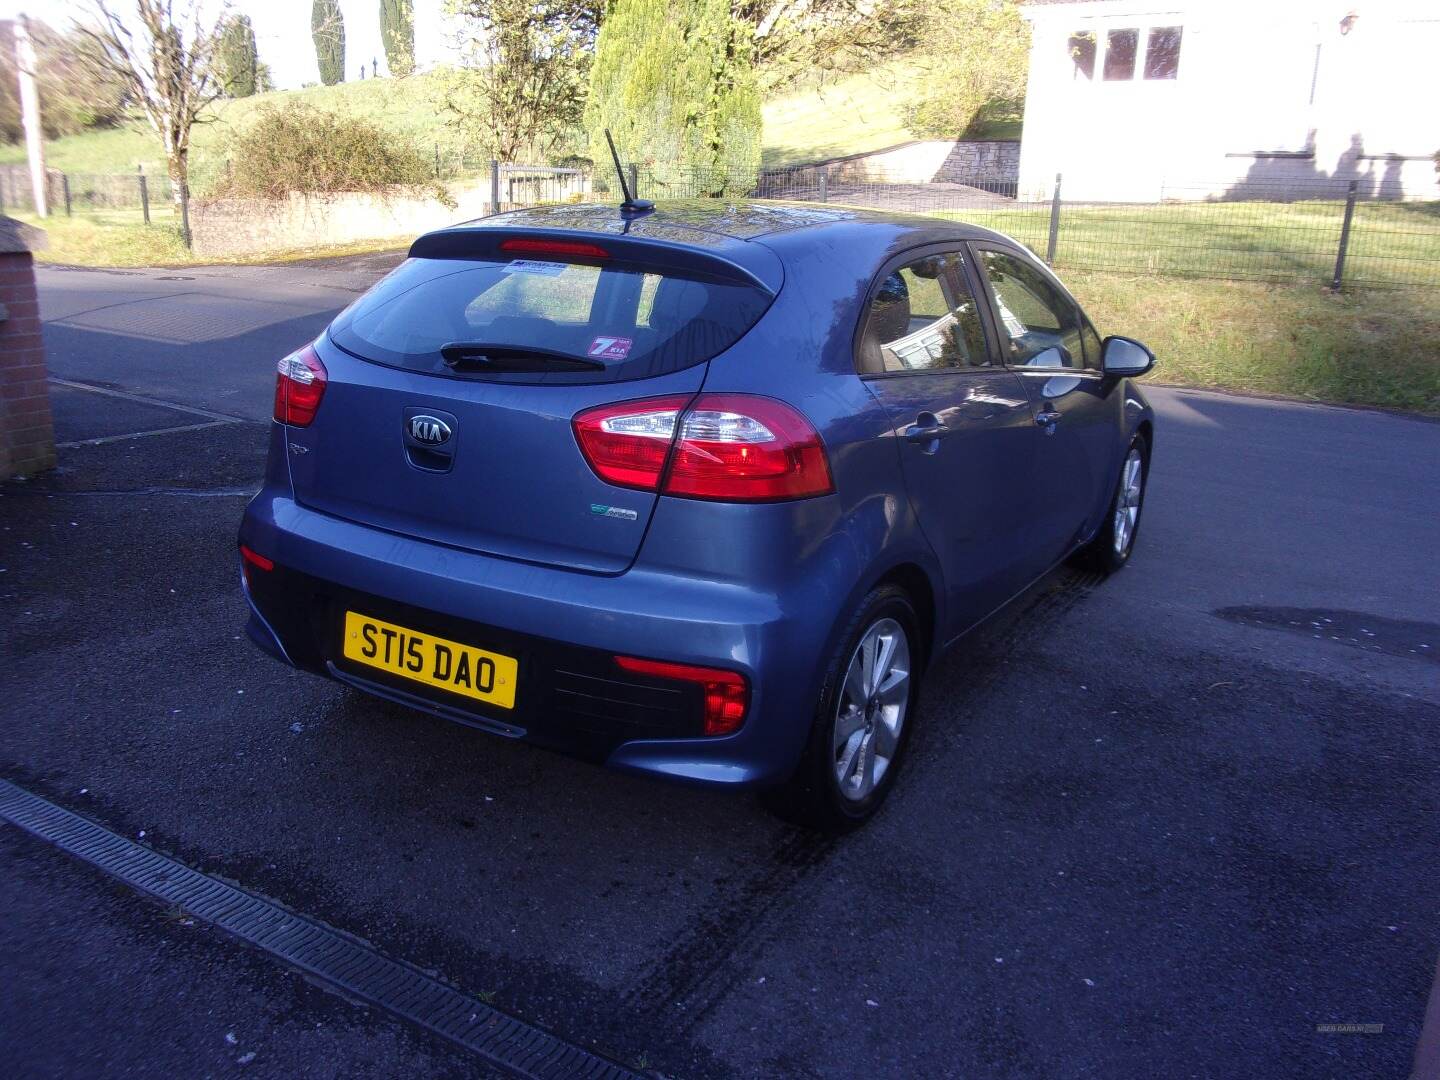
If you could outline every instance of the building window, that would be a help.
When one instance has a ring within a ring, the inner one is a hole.
[[[1075,77],[1083,76],[1086,81],[1093,80],[1096,66],[1097,45],[1096,34],[1092,31],[1076,31],[1070,37],[1068,43],[1069,53],[1074,64]]]
[[[1181,44],[1182,27],[1153,27],[1149,32],[1144,67],[1144,78],[1148,80],[1172,80],[1177,78]]]
[[[1125,81],[1134,79],[1138,48],[1139,34],[1137,29],[1110,30],[1107,34],[1103,73],[1104,81]]]

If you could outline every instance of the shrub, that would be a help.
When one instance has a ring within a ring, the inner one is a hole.
[[[1027,79],[1030,32],[1015,0],[936,0],[924,6],[919,37],[925,77],[918,84],[920,88],[908,101],[910,131],[922,138],[959,138],[978,119],[987,119],[987,114],[1020,115]]]
[[[456,205],[446,189],[434,180],[433,167],[407,137],[358,117],[341,115],[292,101],[284,105],[262,105],[250,126],[231,138],[228,149],[231,165],[217,192],[221,195],[278,200],[293,192],[323,196],[348,192],[428,194],[452,208]]]

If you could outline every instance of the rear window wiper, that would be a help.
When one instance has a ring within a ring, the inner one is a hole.
[[[541,372],[571,372],[605,370],[604,363],[538,347],[494,344],[475,342],[454,342],[442,346],[440,352],[447,367],[456,372],[534,373]]]

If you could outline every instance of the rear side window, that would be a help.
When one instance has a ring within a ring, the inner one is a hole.
[[[773,297],[759,286],[702,275],[686,276],[633,264],[529,259],[410,259],[340,317],[330,332],[337,345],[363,358],[408,370],[524,381],[608,381],[661,375],[703,362],[730,347],[754,325]]]
[[[877,374],[943,370],[987,365],[991,362],[975,301],[967,285],[959,252],[925,256],[898,268],[881,281],[869,305],[859,344],[858,367],[863,374]]]

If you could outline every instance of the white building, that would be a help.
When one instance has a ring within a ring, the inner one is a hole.
[[[1059,172],[1066,199],[1137,200],[1257,194],[1278,183],[1295,190],[1329,179],[1341,191],[1354,178],[1365,194],[1440,199],[1434,161],[1440,136],[1440,0],[1028,0],[1024,10],[1034,29],[1018,179],[1023,197],[1049,193]]]

